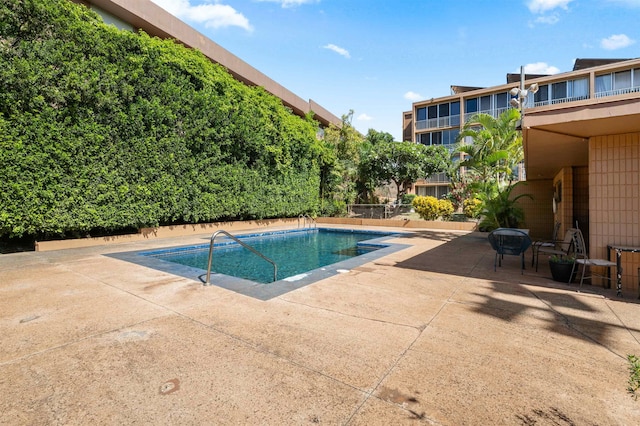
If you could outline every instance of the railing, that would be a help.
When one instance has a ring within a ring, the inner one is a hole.
[[[367,219],[387,219],[401,215],[405,213],[409,213],[413,207],[411,204],[400,205],[380,204],[351,204],[347,206],[349,217],[353,217]]]
[[[638,92],[640,92],[640,86],[636,87],[631,87],[620,89],[604,91],[595,93],[595,97],[598,98],[623,94]]]
[[[300,228],[300,221],[302,218],[303,222],[303,229],[307,229],[307,220],[312,224],[314,229],[318,227],[316,221],[307,214],[300,214],[298,217],[298,228]]]
[[[453,115],[449,116],[441,117],[437,118],[433,118],[425,120],[416,121],[416,130],[420,130],[434,128],[444,128],[456,126],[459,126],[460,122],[460,115]]]
[[[238,238],[223,230],[219,230],[214,233],[211,238],[210,243],[208,259],[207,273],[206,277],[206,281],[204,285],[209,285],[212,265],[214,245],[214,240],[219,234],[223,234],[230,238],[239,244],[243,247],[249,250],[262,258],[273,265],[274,270],[273,281],[277,281],[277,266],[275,262],[256,250],[256,249],[238,239]]]

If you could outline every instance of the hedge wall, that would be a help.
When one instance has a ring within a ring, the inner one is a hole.
[[[315,138],[317,123],[293,115],[277,98],[258,87],[249,87],[233,79],[228,72],[199,53],[178,44],[106,26],[96,14],[67,0],[14,0],[0,4],[0,237],[51,236],[103,232],[173,223],[284,217],[317,210],[318,203],[320,143]]]

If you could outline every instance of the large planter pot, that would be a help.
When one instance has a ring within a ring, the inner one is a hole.
[[[572,274],[573,263],[554,262],[550,260],[549,263],[551,273],[554,281],[562,282],[567,283],[573,282],[576,276],[578,267],[576,267]]]

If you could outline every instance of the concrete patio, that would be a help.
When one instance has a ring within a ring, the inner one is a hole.
[[[0,255],[0,425],[66,424],[328,424],[373,425],[421,424],[472,425],[640,425],[640,403],[627,394],[628,369],[627,354],[640,355],[640,306],[634,294],[616,299],[614,290],[587,285],[586,292],[576,293],[577,286],[552,282],[547,266],[541,260],[538,274],[528,266],[521,276],[518,257],[505,257],[502,268],[493,271],[494,254],[484,233],[414,229],[393,241],[410,247],[354,269],[265,301],[110,257],[109,253],[202,242],[203,235],[97,247]]]

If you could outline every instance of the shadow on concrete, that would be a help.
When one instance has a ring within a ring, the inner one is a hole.
[[[598,311],[588,298],[594,297],[598,300],[609,299],[638,305],[638,300],[630,296],[626,298],[615,297],[615,289],[606,289],[595,286],[583,286],[583,293],[578,293],[577,284],[566,284],[553,281],[547,266],[541,267],[537,273],[528,262],[524,275],[520,274],[520,258],[516,256],[505,256],[501,267],[494,271],[494,252],[489,244],[486,233],[475,232],[467,235],[456,235],[448,241],[446,233],[435,236],[446,243],[398,263],[396,267],[451,275],[480,280],[478,285],[484,285],[483,289],[476,292],[470,292],[471,300],[467,302],[475,312],[509,322],[523,316],[533,316],[547,323],[546,330],[565,336],[581,339],[610,348],[616,343],[612,337],[615,331],[621,329],[637,335],[640,330],[628,327],[619,319],[610,306],[608,311]],[[415,237],[431,238],[431,232],[421,233],[417,231]],[[529,250],[526,259],[531,259]],[[610,322],[602,318],[612,318]]]

